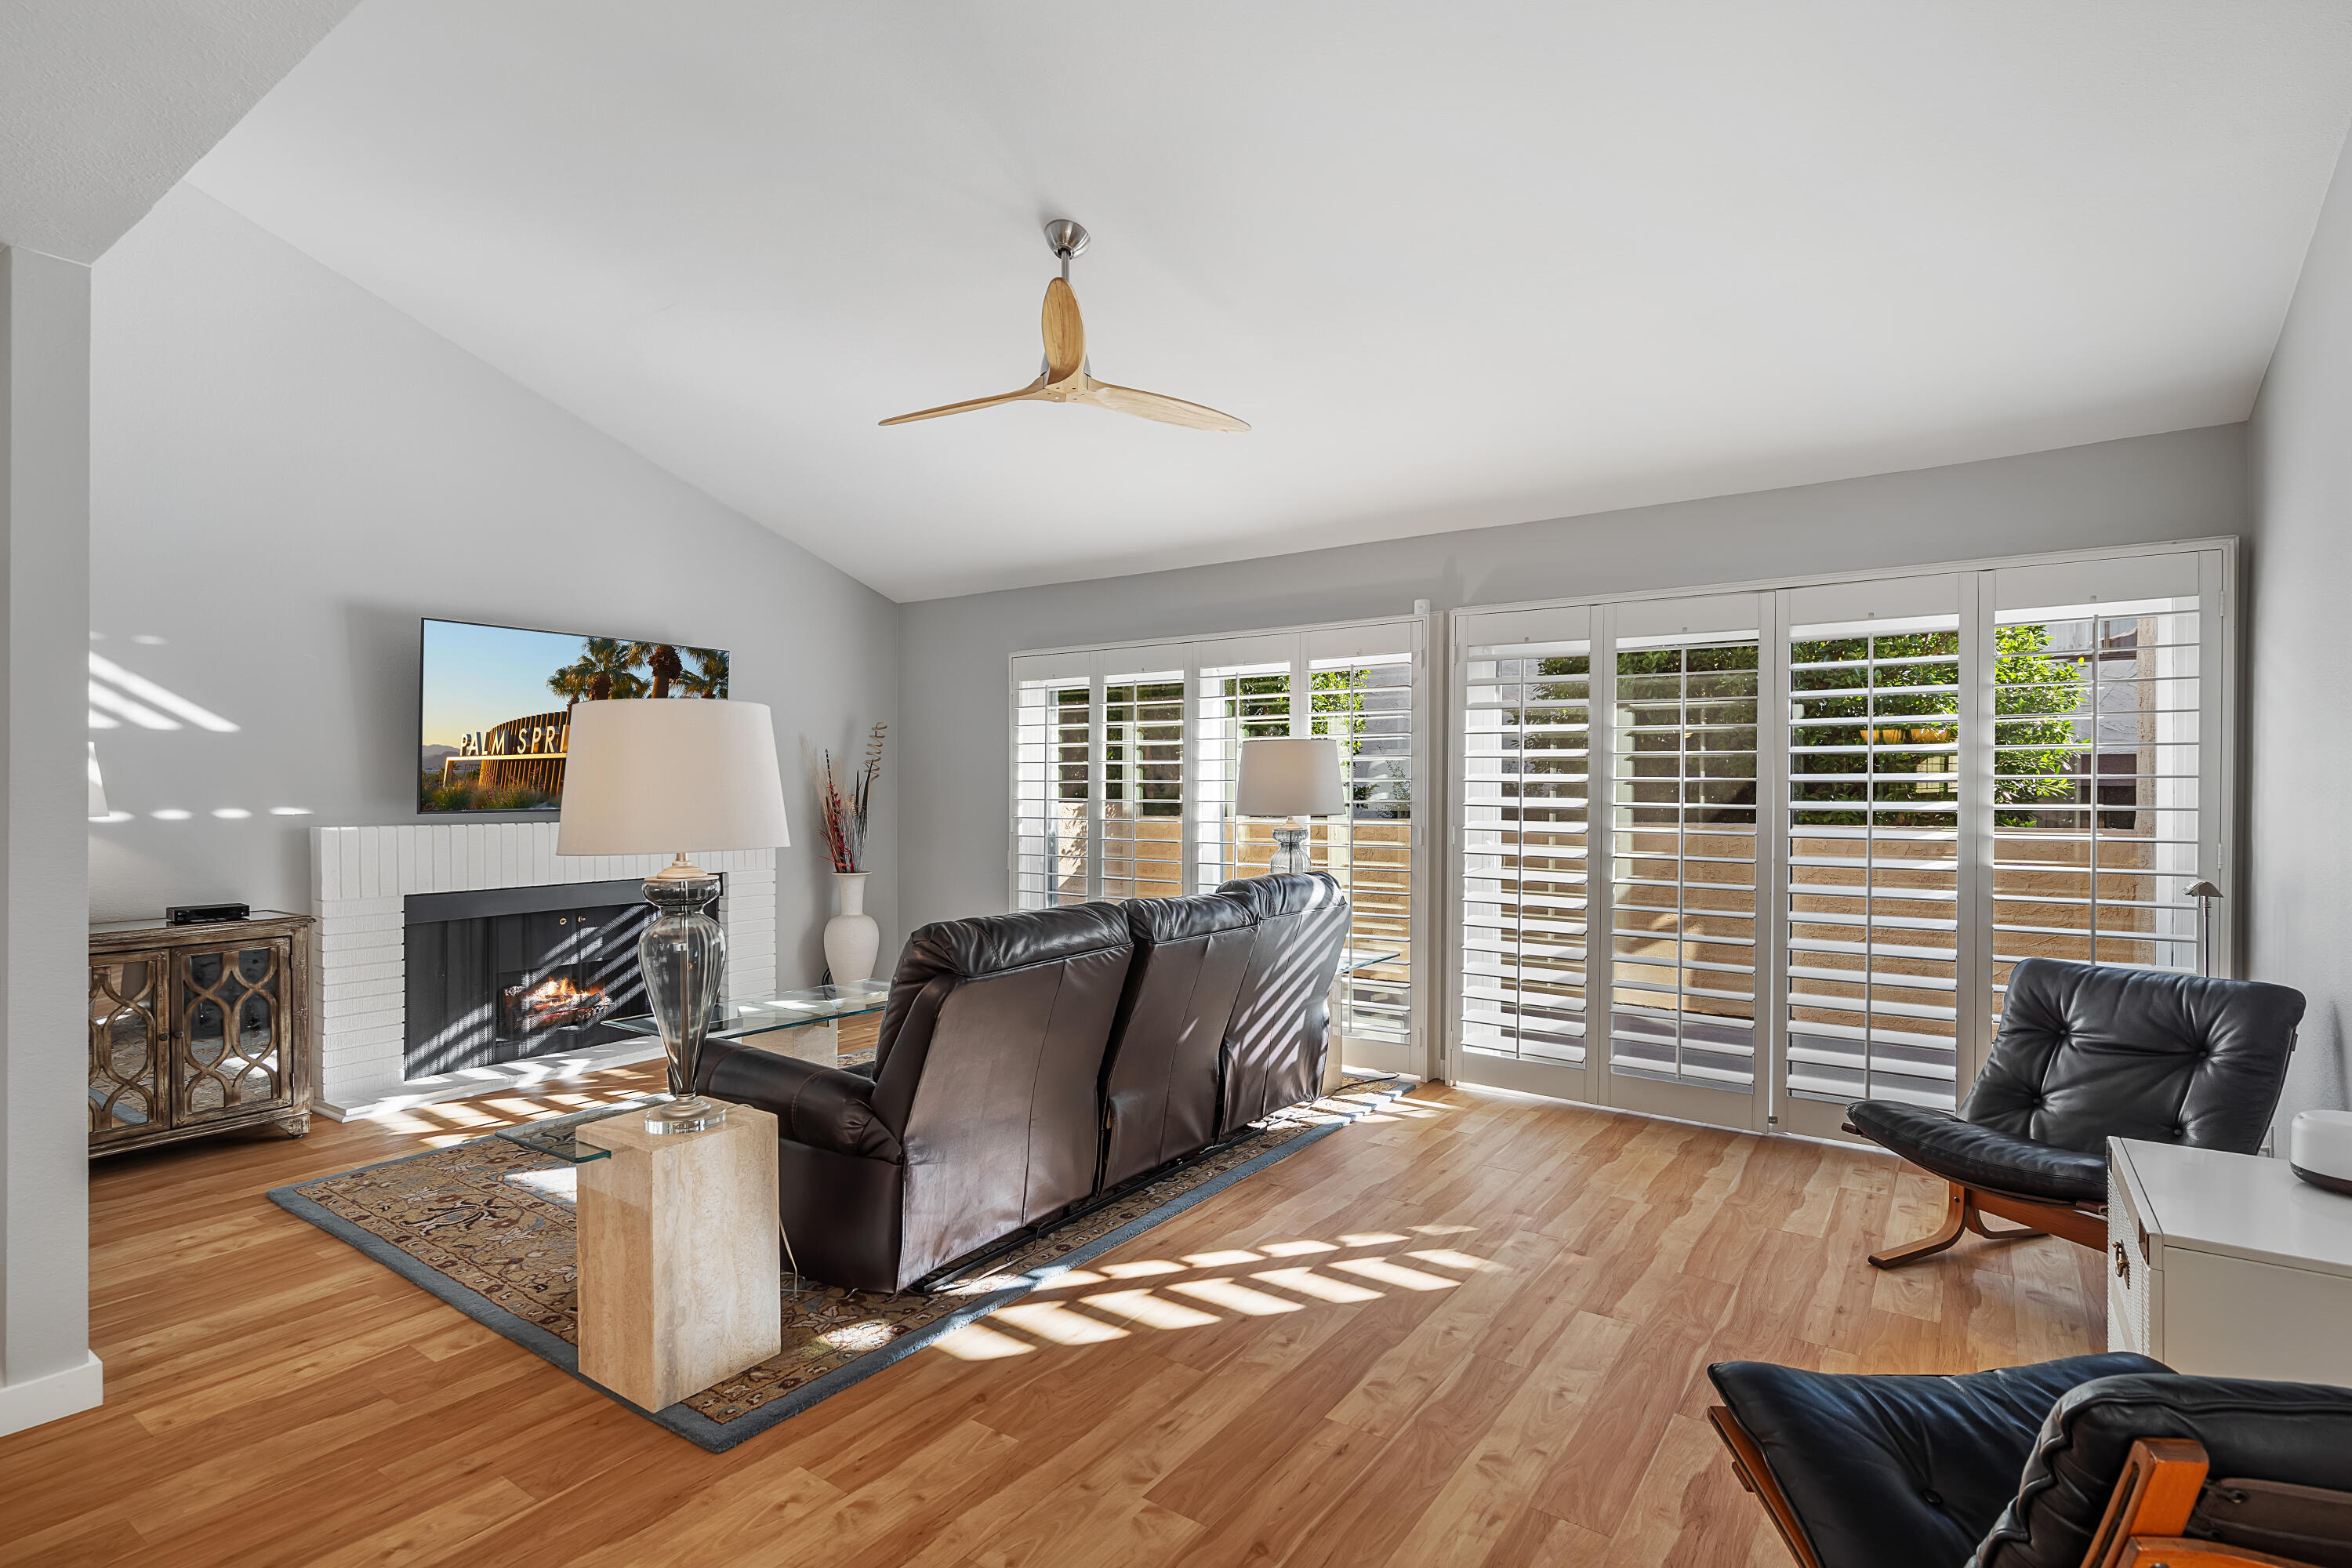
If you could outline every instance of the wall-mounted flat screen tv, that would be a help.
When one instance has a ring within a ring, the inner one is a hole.
[[[727,650],[666,643],[549,632],[426,618],[422,626],[419,813],[431,815],[479,812],[555,811],[561,805],[572,706],[582,701],[633,698],[727,699],[730,662]]]

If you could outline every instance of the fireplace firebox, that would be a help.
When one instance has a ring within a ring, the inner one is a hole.
[[[611,881],[407,896],[404,902],[405,1033],[403,1067],[409,1080],[638,1037],[611,1027],[608,1019],[647,1012],[636,952],[639,937],[655,914],[636,878]]]

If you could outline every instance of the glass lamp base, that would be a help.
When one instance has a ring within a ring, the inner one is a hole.
[[[724,929],[701,910],[718,893],[720,881],[680,858],[677,864],[643,884],[646,894],[660,911],[640,938],[639,955],[648,1002],[667,1051],[670,1100],[647,1109],[646,1125],[649,1134],[683,1133],[710,1130],[724,1123],[724,1107],[698,1094],[699,1059],[714,1006],[721,994],[726,955]]]
[[[725,1124],[726,1103],[694,1096],[688,1098],[660,1102],[647,1107],[645,1121],[646,1132],[656,1135],[689,1133],[713,1130]]]
[[[1307,846],[1308,830],[1302,826],[1290,826],[1270,830],[1276,847],[1270,858],[1269,875],[1303,873],[1312,870],[1311,853]]]

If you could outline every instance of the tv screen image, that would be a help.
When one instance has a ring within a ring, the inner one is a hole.
[[[555,811],[561,803],[572,707],[581,701],[635,698],[727,699],[730,659],[724,649],[427,619],[422,626],[419,812],[429,815],[492,811]]]

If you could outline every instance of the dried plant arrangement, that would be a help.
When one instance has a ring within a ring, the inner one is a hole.
[[[845,873],[865,871],[866,846],[872,791],[878,775],[886,740],[887,723],[877,721],[871,728],[862,765],[847,777],[845,796],[843,779],[828,750],[824,752],[822,777],[822,811],[824,837],[834,870]]]

